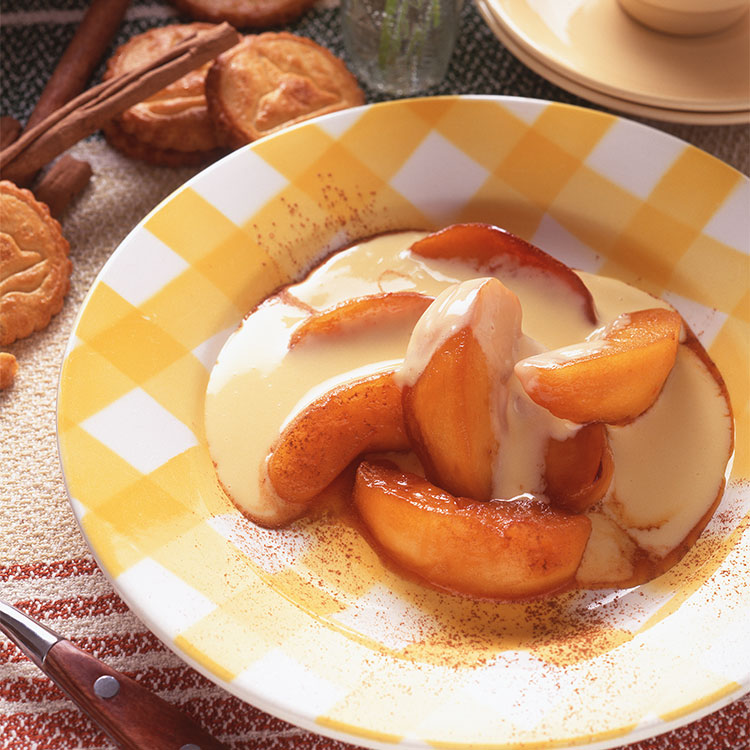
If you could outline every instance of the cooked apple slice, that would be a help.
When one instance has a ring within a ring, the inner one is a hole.
[[[568,515],[531,496],[523,496],[510,500],[482,502],[451,495],[420,477],[384,465],[362,462],[357,471],[354,494],[356,508],[378,545],[399,565],[437,586],[471,596],[503,599],[532,597],[562,588],[573,581],[590,533],[591,523],[585,515]]]
[[[283,431],[268,460],[268,477],[276,493],[284,500],[291,503],[307,503],[325,488],[358,454],[369,451],[406,450],[409,446],[404,427],[401,400],[401,391],[394,381],[393,371],[357,379],[334,388],[307,406]]]
[[[677,312],[662,307],[621,314],[598,337],[576,345],[536,355],[520,361],[515,365],[515,372],[529,397],[557,417],[581,424],[597,421],[614,424],[631,421],[649,408],[657,398],[674,364],[679,343],[681,319]]]
[[[465,223],[452,225],[424,237],[411,246],[411,251],[424,257],[439,259],[458,259],[467,260],[493,270],[505,266],[512,270],[518,267],[536,268],[567,286],[577,297],[588,320],[596,324],[597,318],[592,295],[578,275],[569,267],[544,251],[519,237],[496,226],[480,223]]]
[[[290,340],[290,347],[294,347],[309,336],[337,334],[350,327],[361,325],[366,326],[379,323],[386,319],[390,319],[411,314],[417,316],[424,312],[435,298],[415,291],[400,291],[398,292],[387,292],[353,298],[326,310],[313,314],[294,331]]]
[[[499,447],[498,420],[502,419],[507,399],[507,382],[512,372],[516,342],[520,336],[521,309],[518,298],[497,279],[488,278],[463,282],[441,294],[420,320],[413,332],[403,366],[403,414],[409,438],[429,477],[450,492],[483,500],[491,498],[493,462]]]
[[[605,425],[601,423],[592,423],[582,427],[572,436],[565,440],[550,440],[547,446],[545,468],[546,494],[554,506],[573,513],[583,512],[599,501],[605,494],[611,482],[614,465]]]
[[[425,468],[427,474],[439,484],[454,493],[472,495],[482,500],[490,499],[492,484],[492,468],[499,444],[493,430],[490,395],[492,390],[489,370],[484,353],[469,329],[465,329],[451,337],[435,354],[414,387],[405,387],[403,394],[403,411],[405,424],[412,446]]]

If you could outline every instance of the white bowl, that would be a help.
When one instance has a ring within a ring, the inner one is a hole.
[[[634,18],[652,29],[673,34],[689,36],[715,33],[737,22],[747,14],[750,7],[748,0],[619,0],[622,7]]]

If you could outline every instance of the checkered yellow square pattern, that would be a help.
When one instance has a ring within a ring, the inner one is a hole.
[[[667,645],[645,666],[625,627],[616,641],[619,647],[585,663],[573,659],[551,666],[531,646],[524,657],[524,677],[514,704],[533,702],[539,674],[557,670],[555,679],[575,685],[579,719],[572,720],[563,698],[541,708],[538,724],[509,710],[491,720],[473,682],[496,667],[511,676],[502,648],[462,665],[445,655],[467,647],[450,643],[421,654],[403,633],[434,627],[436,613],[421,612],[395,578],[382,577],[377,559],[362,542],[361,566],[338,591],[315,583],[327,564],[345,568],[345,560],[327,561],[310,548],[271,570],[246,542],[258,531],[237,513],[217,483],[203,433],[203,398],[212,359],[205,353],[263,297],[305,271],[321,253],[354,238],[395,228],[435,226],[432,195],[452,220],[493,222],[531,239],[547,216],[603,259],[602,271],[661,294],[670,291],[720,317],[708,348],[728,382],[738,424],[734,478],[749,477],[750,313],[747,217],[727,208],[748,183],[740,174],[686,144],[657,177],[647,195],[637,195],[618,171],[598,168],[589,160],[617,120],[607,115],[554,104],[497,99],[448,97],[388,103],[338,115],[337,127],[315,122],[250,146],[287,182],[264,197],[254,215],[239,227],[191,183],[172,196],[127,241],[148,232],[184,262],[183,269],[142,300],[103,273],[88,298],[63,367],[59,408],[60,447],[66,482],[89,543],[111,576],[125,580],[146,561],[178,580],[203,608],[193,617],[188,606],[172,645],[207,674],[239,695],[313,729],[363,743],[397,744],[456,748],[510,746],[520,748],[617,738],[626,743],[632,728],[658,713],[671,720],[699,706],[706,696],[729,695],[739,687],[730,668],[692,669]],[[664,697],[654,706],[642,700],[614,702],[603,687],[613,672],[644,674],[670,668],[671,679],[659,678]],[[289,707],[265,694],[263,679],[276,669],[318,696]],[[159,630],[159,606],[132,588],[122,592],[147,623]],[[700,573],[705,578],[749,559],[746,539]],[[699,606],[678,608],[686,627],[705,628]],[[427,149],[431,173],[415,177],[414,156]],[[669,593],[653,589],[654,612],[668,606]],[[463,163],[474,181],[469,190],[463,185]],[[441,163],[447,156],[455,172],[441,174]]]

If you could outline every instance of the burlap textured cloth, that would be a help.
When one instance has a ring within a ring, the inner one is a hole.
[[[164,648],[122,602],[97,567],[79,531],[69,506],[57,457],[55,407],[58,373],[72,326],[87,291],[105,261],[134,225],[156,204],[198,170],[149,167],[121,156],[97,138],[78,144],[71,153],[92,163],[93,181],[63,216],[64,233],[70,242],[74,271],[64,308],[47,329],[9,347],[21,365],[14,387],[0,393],[0,595],[184,710],[232,748],[280,750],[343,750],[347,745],[297,729],[246,704],[207,681]],[[18,750],[87,749],[111,747],[104,735],[8,641],[0,635],[0,748]],[[25,119],[82,14],[83,0],[58,3],[48,0],[3,2],[2,35],[2,113]],[[588,105],[535,75],[512,57],[493,36],[472,5],[465,4],[461,34],[448,77],[433,93],[515,94]],[[746,697],[696,722],[657,738],[632,745],[632,750],[741,750],[750,747],[750,699]],[[750,170],[750,131],[744,126],[707,127],[650,123],[706,150],[748,174]],[[339,54],[343,53],[336,8],[317,7],[291,29],[314,38]],[[143,29],[180,19],[168,4],[132,5],[115,45]],[[368,91],[370,102],[378,98]]]

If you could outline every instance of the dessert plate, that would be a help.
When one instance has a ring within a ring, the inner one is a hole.
[[[614,0],[481,0],[480,9],[486,19],[490,13],[495,21],[490,25],[503,43],[510,40],[527,65],[531,59],[559,77],[555,82],[569,90],[571,83],[590,93],[641,106],[662,110],[693,113],[749,113],[750,107],[750,15],[728,28],[710,36],[682,37],[655,32],[631,19]]]
[[[164,643],[203,674],[249,703],[309,730],[372,748],[614,747],[656,734],[709,712],[750,689],[750,645],[745,631],[750,605],[750,519],[747,356],[748,340],[747,280],[750,180],[714,158],[671,136],[610,115],[550,102],[500,97],[449,97],[395,101],[349,110],[298,126],[240,149],[192,179],[149,214],[116,250],[91,288],[78,317],[62,366],[58,404],[58,439],[64,475],[74,511],[94,555],[125,601]],[[278,286],[302,275],[317,258],[355,238],[403,227],[436,228],[455,221],[496,222],[580,268],[619,277],[669,299],[691,323],[724,373],[736,411],[738,452],[721,507],[695,547],[677,566],[653,582],[630,590],[570,593],[537,602],[484,603],[425,589],[390,572],[357,534],[323,518],[278,531],[259,529],[240,515],[218,485],[206,444],[203,420],[204,392],[216,353],[246,312]]]
[[[669,122],[705,125],[725,125],[750,123],[750,109],[743,109],[735,111],[705,111],[660,107],[617,97],[586,85],[582,82],[569,77],[546,64],[541,57],[536,56],[520,45],[495,14],[493,7],[493,0],[475,0],[476,6],[490,28],[503,45],[517,58],[529,68],[549,81],[572,93],[616,111],[638,116]]]

